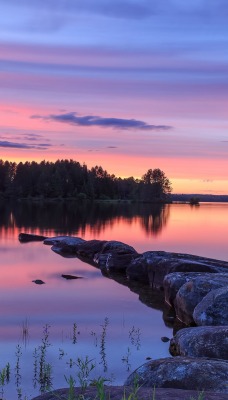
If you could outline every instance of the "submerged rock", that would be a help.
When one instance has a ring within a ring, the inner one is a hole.
[[[177,332],[175,336],[171,339],[170,344],[169,350],[172,356],[177,356],[200,357],[207,357],[212,358],[223,359],[228,360],[228,326],[210,326],[206,327],[198,327],[184,328]]]
[[[61,276],[66,279],[69,280],[82,279],[82,277],[80,277],[68,274],[62,274]]]
[[[219,325],[228,326],[228,286],[226,283],[226,286],[212,291],[206,295],[203,299],[195,308],[193,314],[193,319],[197,325]]]
[[[187,325],[194,323],[193,314],[195,308],[207,294],[211,291],[228,285],[228,273],[219,273],[217,274],[207,274],[193,278],[192,280],[187,282],[183,285],[181,287],[177,293],[174,303],[175,311],[178,318]]]
[[[18,237],[19,241],[22,242],[40,241],[44,241],[47,237],[46,236],[31,234],[24,233],[20,233]]]
[[[40,285],[45,284],[45,282],[39,279],[34,280],[31,282],[35,282],[33,283]]]
[[[179,357],[173,358],[166,358],[150,361],[144,364],[132,373],[125,382],[125,385],[132,385],[136,382],[139,387],[164,388],[174,388],[196,390],[201,391],[205,390],[226,393],[228,393],[228,362],[224,360],[211,359],[207,358]]]

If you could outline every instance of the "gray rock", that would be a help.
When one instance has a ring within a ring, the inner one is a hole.
[[[109,271],[125,271],[127,267],[131,262],[137,255],[137,253],[133,247],[121,242],[117,241],[107,241],[104,245],[101,251],[94,256],[94,261],[102,270],[106,269]]]
[[[62,274],[61,276],[67,280],[84,279],[83,278],[78,276],[67,274]]]
[[[85,240],[79,237],[65,236],[59,236],[55,237],[46,238],[43,243],[46,245],[55,245],[60,247],[65,245],[70,246],[75,246],[84,242],[85,242]]]
[[[144,274],[148,271],[148,281],[151,285],[156,286],[163,286],[163,281],[166,275],[173,272],[207,272],[211,273],[228,272],[228,262],[191,255],[178,253],[172,253],[161,251],[149,251],[144,253],[128,267],[127,272],[130,279],[140,280],[141,271],[143,266]],[[133,269],[131,272],[131,265]]]
[[[225,287],[212,291],[206,295],[200,303],[196,306],[194,310],[193,315],[194,320],[197,325],[219,325],[228,326],[228,288],[226,285]]]
[[[165,302],[171,306],[174,306],[174,301],[176,297],[177,293],[181,286],[187,282],[191,281],[193,278],[201,276],[208,276],[209,273],[195,272],[174,272],[165,276],[163,283],[165,295]]]
[[[111,251],[116,251],[120,254],[131,254],[129,253],[135,254],[136,252],[136,250],[131,246],[122,242],[118,241],[113,241],[113,240],[111,241],[107,241],[103,246],[101,252],[101,254],[106,253],[113,252]]]
[[[223,287],[228,284],[228,273],[219,273],[217,274],[207,274],[194,278],[190,281],[181,286],[181,287],[177,293],[174,303],[175,311],[178,319],[187,325],[194,324],[193,313],[195,308],[208,293],[212,290]]]
[[[72,398],[77,399],[100,399],[97,387],[93,386],[88,386],[87,388],[82,390],[82,387],[74,387],[74,390],[67,388],[60,389],[46,393],[32,399],[33,400],[64,400]],[[104,385],[104,394],[103,398],[110,400],[131,399],[135,399],[152,400],[154,397],[154,389],[152,388],[141,387],[137,390],[137,394],[133,397],[133,391],[132,387],[120,386],[116,386]],[[157,388],[155,391],[155,396],[156,400],[182,400],[199,399],[199,392],[196,390],[187,390],[164,388]],[[205,391],[203,394],[203,398],[206,400],[227,400],[227,395],[224,393],[218,393]]]
[[[146,387],[166,388],[191,389],[202,391],[203,390],[213,391],[217,392],[228,393],[228,362],[224,360],[211,359],[207,358],[177,357],[173,358],[167,358],[150,361],[144,364],[132,373],[125,382],[125,385],[134,385],[135,380],[139,386]]]
[[[126,270],[127,277],[131,280],[133,280],[149,284],[148,265],[146,259],[146,258],[141,255],[140,255],[133,259],[129,265]]]
[[[95,254],[96,254],[101,252],[104,245],[108,241],[92,240],[88,240],[90,241],[85,241],[78,246],[77,253],[79,256],[88,260],[93,261],[94,259]]]
[[[172,356],[176,356],[205,357],[223,359],[228,360],[228,326],[209,326],[205,327],[198,327],[184,328],[177,332],[175,336],[171,339],[170,344],[169,350]]]
[[[45,282],[39,279],[35,279],[37,280],[33,280],[32,282],[38,285],[46,284],[45,283]]]
[[[25,244],[25,242],[38,241],[42,241],[47,238],[46,236],[31,234],[24,233],[20,233],[18,237],[18,238],[20,242],[24,242]]]
[[[52,245],[51,250],[60,255],[67,258],[72,257],[77,257],[77,254],[78,246],[86,241],[81,238],[77,237],[63,236],[59,236],[57,237],[52,237],[45,240],[44,239],[44,244],[47,245]]]

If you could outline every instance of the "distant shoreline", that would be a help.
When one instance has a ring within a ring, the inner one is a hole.
[[[172,202],[173,201],[189,202],[191,198],[196,197],[199,199],[199,202],[228,202],[228,195],[219,195],[201,194],[171,194],[170,198]]]

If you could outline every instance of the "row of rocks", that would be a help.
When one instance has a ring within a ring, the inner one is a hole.
[[[203,273],[197,272],[183,273],[173,273],[166,275],[163,282],[165,293],[165,300],[169,305],[174,307],[177,317],[187,325],[195,324],[198,325],[228,325],[228,310],[227,306],[228,290],[228,269],[226,273]]]
[[[175,311],[177,318],[187,325],[200,325],[182,329],[170,340],[170,354],[177,357],[150,361],[139,368],[126,380],[125,385],[133,385],[137,376],[138,385],[154,387],[207,390],[224,393],[228,392],[228,361],[227,351],[228,337],[227,333],[228,317],[227,313],[228,285],[228,263],[226,262],[192,255],[159,251],[149,251],[139,255],[133,247],[118,241],[104,241],[94,240],[86,241],[78,237],[69,237],[64,236],[51,238],[41,237],[45,244],[52,245],[52,250],[65,257],[77,257],[101,269],[102,273],[112,278],[113,274],[118,273],[120,283],[136,282],[130,286],[145,285],[149,287],[164,288],[165,301]],[[29,241],[29,235],[19,234],[19,241]],[[36,240],[33,235],[32,240]]]

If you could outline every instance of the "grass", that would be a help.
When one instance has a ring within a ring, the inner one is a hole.
[[[110,393],[106,385],[114,380],[101,375],[95,379],[92,377],[96,364],[95,359],[88,356],[82,357],[78,356],[69,358],[64,349],[59,350],[59,359],[64,360],[67,367],[71,369],[69,377],[63,373],[66,382],[68,387],[67,397],[64,399],[56,393],[56,399],[67,400],[110,400]],[[38,389],[41,394],[54,390],[53,380],[54,366],[49,361],[48,349],[52,346],[49,338],[50,334],[50,326],[46,324],[43,328],[43,332],[40,345],[33,350],[33,388]],[[9,400],[6,396],[7,384],[12,383],[13,375],[15,380],[15,388],[17,396],[17,400],[28,400],[27,395],[23,393],[22,376],[21,370],[23,353],[22,346],[17,344],[15,354],[15,365],[14,369],[8,362],[0,371],[0,400]],[[92,331],[91,335],[94,341],[94,346],[99,348],[100,363],[103,367],[104,374],[107,370],[106,347],[106,343],[109,321],[106,317],[101,327],[101,331],[100,335]],[[121,400],[139,400],[139,393],[140,387],[138,377],[136,376],[131,389],[124,389]],[[139,350],[141,345],[140,330],[133,326],[129,331],[129,339],[132,346]],[[22,325],[22,341],[26,350],[29,334],[29,325],[27,319]],[[70,336],[71,343],[78,346],[78,336],[79,332],[76,322],[73,325],[73,332]],[[130,347],[127,347],[127,353],[122,357],[122,362],[130,369],[130,363],[129,359],[131,354]],[[96,393],[94,399],[89,399],[86,390],[93,385],[96,389]],[[192,397],[188,400],[204,400],[204,392],[200,392],[197,397]],[[151,391],[151,400],[156,400],[156,388]],[[76,396],[75,391],[76,386],[80,388],[80,395]]]

